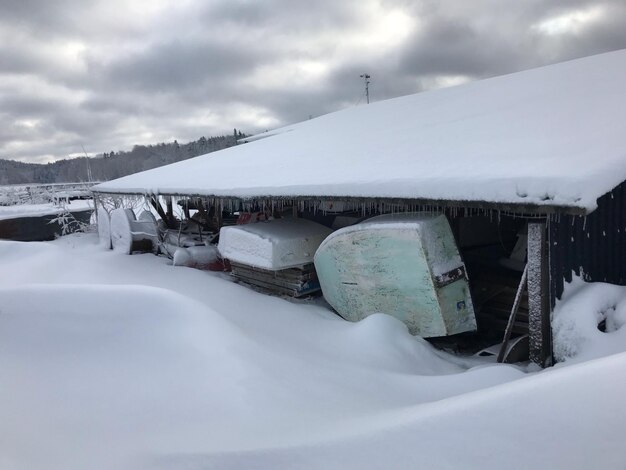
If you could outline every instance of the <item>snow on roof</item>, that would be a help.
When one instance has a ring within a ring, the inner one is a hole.
[[[243,198],[287,197],[405,198],[438,201],[479,201],[536,206],[562,206],[590,211],[596,208],[596,199],[626,180],[626,49],[452,87],[354,107],[272,131],[270,137],[101,184],[94,188],[95,192],[116,193],[191,195]]]

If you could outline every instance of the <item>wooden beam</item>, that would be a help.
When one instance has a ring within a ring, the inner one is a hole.
[[[504,362],[507,351],[509,340],[514,327],[517,314],[521,301],[524,289],[526,289],[528,270],[528,265],[526,265],[524,269],[520,283],[517,290],[513,305],[505,331],[501,347],[497,357],[497,362],[500,363]]]
[[[172,196],[168,196],[164,199],[166,199],[166,209],[167,225],[172,227],[175,226],[175,218],[173,208],[173,200]]]
[[[552,364],[552,346],[549,297],[549,288],[548,251],[545,219],[528,222],[528,279],[529,331],[529,346],[530,360],[543,368]]]
[[[522,215],[541,215],[556,214],[585,215],[589,213],[587,209],[577,206],[525,203],[514,203],[482,201],[454,200],[444,200],[421,198],[363,197],[345,196],[302,195],[298,196],[276,195],[261,195],[245,197],[219,195],[208,192],[204,193],[196,193],[162,192],[157,195],[164,196],[187,197],[202,197],[215,198],[234,201],[254,201],[258,202],[263,200],[286,201],[297,203],[299,201],[317,202],[322,201],[342,201],[354,204],[383,204],[387,206],[404,206],[408,209],[417,206],[425,206],[442,209],[469,209],[479,211],[500,211],[506,213]],[[143,195],[143,192],[131,191],[123,191],[112,193],[104,191],[95,191],[91,192],[109,195]]]
[[[148,200],[152,206],[157,212],[165,224],[170,228],[168,219],[166,214],[156,196],[150,196]]]
[[[220,230],[223,225],[223,204],[222,200],[217,200],[216,203],[216,208],[215,212],[216,220],[216,227],[218,231]]]

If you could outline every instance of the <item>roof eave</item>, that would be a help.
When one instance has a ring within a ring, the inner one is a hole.
[[[468,200],[449,200],[417,198],[335,196],[309,196],[303,195],[295,196],[275,195],[237,196],[212,194],[169,192],[165,191],[156,193],[139,191],[123,191],[97,190],[93,189],[93,193],[103,195],[118,196],[122,195],[149,196],[196,197],[215,199],[249,201],[257,200],[320,201],[343,201],[355,204],[368,202],[367,203],[425,207],[426,206],[455,209],[465,209],[506,212],[523,215],[538,216],[545,216],[555,214],[562,214],[580,216],[585,216],[593,211],[586,207],[571,205],[543,204],[486,201]]]

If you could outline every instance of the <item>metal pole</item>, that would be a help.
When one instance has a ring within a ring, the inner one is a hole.
[[[372,77],[368,74],[366,73],[359,76],[364,79],[365,83],[365,87],[366,99],[367,104],[369,104],[369,89],[370,79]]]

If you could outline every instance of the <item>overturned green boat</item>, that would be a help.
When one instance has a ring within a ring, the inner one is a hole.
[[[351,321],[358,321],[373,313],[384,313],[392,315],[405,323],[412,334],[424,337],[438,337],[476,330],[476,322],[465,267],[461,258],[448,221],[444,215],[419,214],[396,214],[375,217],[364,222],[333,232],[319,247],[313,259],[325,300],[344,318]]]

